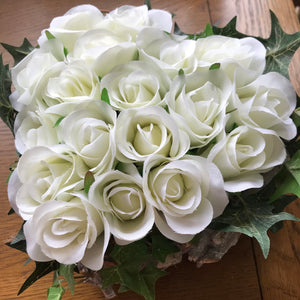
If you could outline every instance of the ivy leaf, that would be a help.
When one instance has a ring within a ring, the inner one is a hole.
[[[11,104],[10,105],[9,97],[11,93],[11,79],[8,65],[4,65],[3,62],[2,55],[0,55],[0,116],[3,121],[10,129],[13,133],[14,123],[16,113]]]
[[[65,291],[65,289],[61,286],[53,286],[49,288],[47,292],[47,300],[60,300],[62,297]]]
[[[257,38],[264,44],[267,50],[266,57],[266,67],[264,73],[275,71],[280,73],[289,79],[289,75],[288,68],[290,62],[295,52],[300,46],[300,31],[293,34],[288,34],[283,31],[275,14],[270,10],[271,18],[271,33],[268,39]]]
[[[268,256],[270,245],[270,241],[267,232],[268,229],[279,221],[288,220],[293,220],[295,221],[300,220],[288,213],[283,212],[276,214],[273,213],[273,206],[265,202],[255,200],[253,196],[246,199],[239,197],[239,201],[237,203],[231,202],[224,211],[223,215],[215,219],[212,228],[220,231],[229,232],[239,232],[255,238],[259,243],[265,258]]]
[[[179,251],[179,249],[174,242],[168,239],[159,232],[158,231],[152,233],[152,251],[153,257],[154,257],[161,262],[165,262],[166,259],[169,254],[175,253]]]
[[[104,289],[115,284],[121,283],[121,278],[119,272],[119,267],[117,266],[112,266],[114,267],[110,267],[104,268],[99,271],[102,279],[102,288],[104,288]]]
[[[190,39],[196,40],[200,38],[204,38],[209,36],[214,35],[213,27],[208,23],[205,28],[204,31],[199,34],[189,34],[188,37]]]
[[[51,272],[58,269],[58,263],[54,261],[49,261],[51,262],[35,262],[36,266],[34,271],[33,272],[26,280],[20,289],[18,293],[19,296],[22,292],[23,292],[35,282],[39,279]]]
[[[73,296],[74,294],[75,286],[75,282],[73,273],[74,271],[75,265],[70,265],[60,264],[59,269],[59,275],[64,276],[68,284],[68,288],[69,287],[72,294]]]
[[[34,48],[29,41],[25,38],[23,41],[22,45],[19,47],[10,45],[3,43],[0,44],[11,54],[14,59],[14,65],[16,65],[18,63],[34,49]]]
[[[214,26],[212,28],[213,33],[216,35],[221,35],[229,37],[237,38],[241,38],[246,37],[248,36],[236,30],[236,27],[237,17],[234,17],[225,27],[221,28]]]

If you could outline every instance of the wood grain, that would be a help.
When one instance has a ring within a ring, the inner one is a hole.
[[[250,238],[242,237],[238,244],[229,251],[221,262],[204,266],[198,270],[192,263],[186,262],[169,269],[170,275],[159,280],[157,284],[157,300],[164,300],[169,298],[173,300],[190,299],[200,300],[239,299],[255,300],[260,299],[271,300],[276,299],[287,300],[300,298],[299,272],[300,234],[299,224],[288,222],[282,231],[275,235],[271,235],[271,242],[272,246],[269,259],[265,261],[255,243],[254,252]],[[220,27],[225,25],[234,15],[238,15],[238,29],[243,32],[267,37],[270,29],[270,22],[268,14],[268,8],[272,8],[278,16],[283,27],[290,33],[299,29],[293,10],[292,1],[286,0],[257,0],[253,1],[243,0],[172,0],[153,0],[151,5],[155,8],[167,9],[176,15],[175,19],[184,32],[199,32],[209,22],[219,22]],[[4,245],[13,238],[22,222],[16,215],[8,217],[9,205],[7,200],[5,180],[9,173],[8,169],[10,165],[16,158],[13,139],[12,135],[2,122],[0,122],[0,140],[1,144],[0,169],[0,220],[0,266],[0,299],[46,299],[46,291],[52,280],[51,275],[46,276],[17,298],[16,293],[24,281],[33,270],[33,263],[23,266],[28,257]],[[48,27],[51,19],[66,12],[70,7],[87,2],[79,0],[24,0],[16,2],[9,0],[0,0],[0,41],[10,44],[20,45],[25,35],[34,45],[42,29]],[[89,284],[81,284],[76,287],[76,294],[73,298],[68,291],[63,299],[104,299],[99,289]],[[132,0],[124,1],[92,0],[88,2],[102,9],[111,10],[116,7],[125,4],[141,5],[144,1]],[[292,83],[300,92],[298,75],[295,71],[300,64],[299,59],[295,59],[294,68],[291,72]],[[289,206],[289,211],[300,217],[299,202]],[[123,293],[117,299],[143,299],[131,293]],[[11,64],[12,60],[8,55],[4,53],[4,61]]]

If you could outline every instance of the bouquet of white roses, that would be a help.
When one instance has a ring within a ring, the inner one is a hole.
[[[183,34],[176,25],[172,33],[172,15],[166,11],[151,9],[149,4],[140,7],[124,6],[104,15],[95,6],[83,5],[71,9],[63,16],[53,19],[49,28],[43,31],[34,49],[26,39],[21,47],[4,46],[15,58],[16,65],[10,70],[0,62],[0,81],[2,92],[0,115],[15,135],[15,144],[20,157],[8,183],[8,197],[13,210],[25,220],[23,228],[11,246],[25,249],[31,259],[36,261],[37,269],[32,277],[38,278],[43,268],[65,276],[71,289],[74,290],[73,271],[98,274],[103,289],[119,282],[121,289],[131,289],[149,299],[154,299],[154,281],[165,273],[160,268],[168,266],[167,259],[172,253],[180,252],[183,243],[195,260],[202,263],[203,256],[212,255],[208,251],[195,254],[195,249],[203,248],[203,234],[213,235],[218,232],[240,232],[257,238],[266,257],[269,249],[268,229],[276,223],[285,219],[296,220],[295,216],[282,212],[285,204],[299,196],[299,156],[297,134],[297,96],[287,76],[288,65],[282,65],[281,60],[288,63],[300,42],[295,43],[297,34],[289,36],[289,44],[282,45],[276,39],[276,34],[283,34],[276,18],[272,14],[272,34],[267,40],[245,36],[235,30],[234,20],[222,29],[208,25],[203,33],[196,35]],[[48,292],[49,300],[54,292],[63,295],[64,289],[57,277]],[[153,283],[142,279],[149,273],[153,274]],[[22,286],[21,292],[32,282],[32,278]],[[288,55],[282,50],[282,46],[291,49]],[[11,82],[16,90],[11,94]]]

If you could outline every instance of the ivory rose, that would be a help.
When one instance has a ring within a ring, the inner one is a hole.
[[[154,212],[152,206],[146,201],[142,187],[142,178],[136,169],[134,165],[123,166],[122,171],[116,170],[109,171],[96,177],[95,181],[91,186],[89,192],[89,198],[91,203],[96,207],[103,212],[110,226],[110,231],[114,236],[118,244],[126,244],[143,238],[151,229],[154,223]]]
[[[286,153],[284,144],[280,138],[274,133],[264,133],[245,126],[239,126],[233,130],[223,138],[219,140],[215,146],[210,151],[208,155],[208,159],[217,165],[223,175],[225,183],[225,190],[231,192],[237,192],[252,188],[260,188],[263,184],[263,176],[259,173],[264,173],[270,170],[274,167],[283,163],[286,157]]]
[[[179,127],[186,131],[190,138],[192,148],[205,146],[222,131],[225,125],[225,115],[227,105],[233,91],[233,86],[226,74],[221,70],[207,70],[209,71],[195,72],[187,76],[181,75],[177,76],[172,83],[170,90],[166,97],[166,102],[168,106],[171,116],[175,121]]]
[[[13,208],[16,207],[21,217],[25,220],[30,219],[36,210],[41,204],[54,199],[62,199],[63,192],[74,190],[79,190],[83,189],[83,179],[88,169],[79,156],[73,153],[72,149],[66,145],[56,145],[51,147],[38,146],[24,152],[19,161],[17,167],[14,171],[14,176],[9,180],[8,187],[9,200]],[[17,185],[17,191],[15,191]]]
[[[169,88],[169,79],[165,73],[164,73],[158,68],[149,63],[141,61],[134,61],[121,65],[113,69],[109,74],[102,78],[101,83],[101,89],[106,88],[108,92],[110,103],[116,110],[122,110],[126,109],[158,105],[162,106],[164,103],[164,97]]]
[[[235,83],[238,88],[249,83],[254,80],[263,73],[266,62],[265,63],[266,50],[262,43],[256,39],[251,37],[248,37],[240,39],[216,35],[212,35],[205,38],[200,38],[196,41],[195,54],[197,58],[199,68],[208,68],[215,63],[220,63],[220,68],[225,71],[231,80]]]
[[[158,154],[174,158],[178,158],[182,156],[188,151],[190,144],[189,138],[186,133],[178,128],[175,122],[167,112],[162,107],[154,106],[141,109],[128,109],[121,112],[118,117],[116,124],[115,135],[115,139],[117,142],[117,159],[123,162],[133,162],[144,161],[149,155]]]
[[[113,136],[113,131],[116,120],[116,113],[108,104],[103,101],[98,100],[83,103],[75,108],[75,110],[62,120],[57,129],[60,142],[65,143],[71,147],[75,152],[85,163],[90,169],[90,171],[97,175],[111,169],[113,166],[115,159],[116,148]]]
[[[74,264],[80,262],[87,267],[93,270],[98,270],[102,268],[104,254],[109,241],[109,228],[105,219],[99,211],[92,205],[88,201],[83,193],[76,193],[70,197],[69,201],[65,201],[51,200],[39,206],[31,218],[24,224],[24,232],[27,244],[27,252],[30,258],[36,261],[48,261],[55,260],[64,264]]]
[[[155,64],[167,73],[172,79],[177,75],[179,70],[182,69],[186,75],[193,72],[197,69],[197,60],[195,56],[196,42],[193,40],[188,40],[183,37],[177,35],[169,34],[161,30],[154,28],[146,28],[140,32],[137,38],[137,46],[140,52],[140,60],[147,61]]]
[[[83,34],[89,30],[99,27],[104,18],[103,15],[99,9],[92,5],[85,4],[83,5],[75,6],[69,10],[62,16],[57,17],[52,20],[48,29],[42,31],[42,33],[38,41],[39,45],[43,45],[43,44],[47,39],[46,30],[50,32],[55,38],[60,40],[64,45],[69,52],[72,51],[74,44],[79,37]]]
[[[234,121],[238,124],[244,124],[263,132],[276,132],[281,137],[287,140],[289,140],[295,137],[297,132],[296,126],[290,117],[296,106],[296,94],[290,81],[280,74],[274,72],[270,72],[259,77],[252,83],[242,88],[237,89],[234,104],[235,109],[232,115],[234,116]]]
[[[155,219],[155,223],[160,231],[168,238],[181,243],[191,240],[194,235],[202,231],[209,225],[213,218],[218,216],[222,213],[228,202],[227,196],[224,190],[224,183],[222,175],[216,166],[203,157],[187,155],[176,161],[159,156],[154,156],[150,157],[145,161],[143,171],[143,185],[145,196],[148,202],[156,208]]]

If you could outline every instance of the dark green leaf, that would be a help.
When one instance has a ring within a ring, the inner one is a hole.
[[[108,92],[106,88],[103,88],[102,91],[101,96],[101,100],[109,104],[110,104],[110,102]]]
[[[184,75],[184,71],[185,70],[181,69],[178,71],[178,75]]]
[[[11,208],[8,213],[8,215],[14,214],[16,212],[12,209],[14,208]]]
[[[64,47],[64,49],[63,49],[65,57],[68,55],[68,49]]]
[[[23,225],[22,225],[19,231],[12,242],[9,244],[11,245],[15,244],[25,239],[25,238],[23,230]]]
[[[234,17],[225,27],[221,28],[214,26],[212,28],[214,34],[217,35],[221,35],[229,37],[238,38],[242,38],[248,36],[244,34],[243,34],[236,30],[236,25],[237,17]]]
[[[275,14],[271,10],[271,33],[269,38],[265,39],[259,38],[259,39],[264,45],[267,50],[266,57],[266,64],[265,73],[270,72],[279,72],[287,78],[289,78],[289,72],[288,70],[289,64],[295,52],[300,46],[300,33],[299,31],[293,34],[288,34],[283,31]]]
[[[101,276],[102,280],[102,288],[106,288],[115,284],[121,283],[121,280],[119,272],[119,267],[117,266],[112,266],[114,267],[109,267],[101,269],[99,272]]]
[[[3,43],[0,44],[11,54],[14,59],[14,65],[16,65],[18,63],[34,49],[34,48],[29,41],[25,38],[23,41],[22,45],[19,47],[10,45]]]
[[[183,35],[185,35],[185,33],[181,31],[181,30],[176,22],[175,21],[174,28],[174,34]]]
[[[220,69],[221,64],[219,63],[215,63],[213,64],[209,67],[209,71],[210,70]]]
[[[151,0],[144,0],[144,4],[147,5],[148,9],[149,10],[153,9],[151,7]]]
[[[20,240],[20,241],[13,244],[9,243],[6,243],[6,245],[12,248],[20,251],[26,253],[26,240]]]
[[[199,34],[192,34],[188,35],[188,38],[191,39],[196,40],[200,38],[204,38],[209,36],[214,35],[213,29],[211,25],[208,23],[205,28],[204,31]]]
[[[58,269],[58,263],[54,261],[49,261],[51,262],[35,262],[36,266],[34,271],[33,272],[26,280],[20,289],[18,293],[19,296],[22,292],[23,292],[35,282],[39,279],[51,272]]]
[[[47,292],[47,300],[58,300],[62,299],[62,297],[65,291],[63,287],[61,286],[53,286],[49,288]]]
[[[2,55],[0,55],[0,116],[3,121],[10,129],[13,132],[15,116],[16,116],[16,112],[13,108],[9,100],[9,97],[11,93],[11,79],[8,65],[4,65],[3,62]]]
[[[119,287],[118,292],[119,293],[121,293],[126,292],[130,290],[128,287],[123,284]]]
[[[84,184],[84,189],[85,193],[88,193],[90,188],[90,187],[95,180],[93,173],[91,171],[87,171],[86,175],[85,173]]]
[[[64,276],[68,284],[68,286],[72,294],[73,296],[74,294],[75,284],[73,272],[74,272],[75,265],[70,265],[60,264],[59,269],[59,275]]]
[[[211,227],[213,229],[228,232],[240,232],[256,239],[260,244],[264,257],[266,258],[268,254],[270,246],[270,241],[266,231],[277,222],[284,220],[300,220],[290,214],[283,212],[276,214],[273,213],[273,206],[265,202],[257,201],[252,197],[250,197],[246,200],[239,197],[239,202],[231,202],[227,207],[222,215],[216,219]]]
[[[159,232],[158,231],[152,233],[152,253],[154,257],[158,260],[164,263],[166,259],[169,254],[175,253],[179,251],[179,249],[175,244],[174,242],[170,240],[165,237]]]

